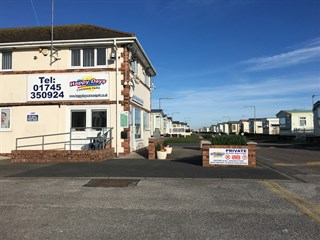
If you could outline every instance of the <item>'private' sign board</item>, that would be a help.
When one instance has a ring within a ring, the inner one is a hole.
[[[248,149],[244,148],[210,148],[209,151],[209,164],[226,165],[248,165]]]

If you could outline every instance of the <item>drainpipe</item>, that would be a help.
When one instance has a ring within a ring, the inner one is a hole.
[[[116,62],[115,60],[116,66],[116,74],[115,78],[116,86],[116,146],[115,144],[116,152],[116,157],[119,157],[118,140],[119,136],[119,132],[118,128],[119,122],[118,103],[119,105],[118,98],[118,50],[116,42],[116,39],[113,39],[113,42],[114,48],[116,52]]]

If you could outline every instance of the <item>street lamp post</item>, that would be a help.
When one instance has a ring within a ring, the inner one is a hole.
[[[244,106],[247,108],[253,108],[254,112],[254,122],[253,126],[254,128],[254,134],[256,134],[256,106]]]
[[[167,97],[163,98],[159,98],[159,109],[161,109],[161,100],[165,99],[169,100],[167,99],[173,99],[173,97]]]

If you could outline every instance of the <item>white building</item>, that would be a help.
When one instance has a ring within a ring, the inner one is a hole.
[[[240,130],[240,127],[239,122],[235,121],[229,121],[228,124],[229,133],[232,134],[239,134]]]
[[[263,132],[262,119],[258,118],[250,118],[249,120],[248,118],[249,124],[249,133],[254,134],[262,134]]]
[[[263,134],[274,135],[276,135],[280,133],[280,131],[279,118],[276,118],[272,117],[270,118],[263,118],[262,121],[263,130]]]
[[[172,136],[190,136],[191,134],[191,132],[190,128],[187,123],[182,122],[178,121],[173,121],[172,124],[172,132],[171,130]],[[207,130],[210,128],[206,128]],[[204,130],[203,128],[202,130]]]
[[[240,133],[249,133],[250,129],[249,128],[249,120],[243,119],[242,118],[239,122],[240,129]]]
[[[89,25],[54,26],[53,36],[50,27],[41,27],[0,29],[0,108],[5,122],[0,129],[0,153],[9,153],[16,148],[16,138],[53,134],[71,133],[71,137],[67,135],[61,135],[53,137],[53,141],[70,143],[46,146],[48,148],[59,148],[63,149],[71,145],[73,149],[83,149],[88,145],[90,137],[95,136],[100,132],[109,131],[108,133],[117,154],[125,154],[148,145],[148,139],[150,135],[151,77],[156,75],[155,70],[135,34]],[[24,145],[37,144],[35,139],[29,139]],[[70,138],[75,139],[83,139],[70,142]]]
[[[305,134],[312,133],[312,135],[314,131],[314,127],[313,123],[314,119],[313,116],[313,112],[310,110],[301,110],[296,109],[292,110],[282,110],[276,114],[277,118],[279,118],[280,128],[280,135],[289,135],[302,133]]]
[[[162,109],[152,109],[151,112],[151,135],[154,136],[154,133],[155,131],[159,131],[161,136],[164,132],[164,117],[165,115]]]

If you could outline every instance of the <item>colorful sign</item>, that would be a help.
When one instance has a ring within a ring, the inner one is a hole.
[[[244,148],[210,148],[209,151],[209,164],[230,165],[248,165],[248,149]]]
[[[55,74],[33,75],[28,75],[28,101],[50,101],[73,100],[90,100],[109,99],[109,86],[108,73],[80,73],[78,74]]]

